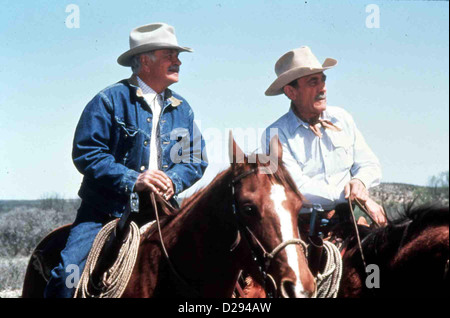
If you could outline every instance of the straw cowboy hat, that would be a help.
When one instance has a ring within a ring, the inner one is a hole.
[[[323,64],[320,64],[318,60],[307,46],[303,46],[301,47],[290,51],[285,54],[276,62],[275,69],[277,76],[277,78],[266,91],[264,95],[271,96],[278,95],[283,93],[283,87],[298,78],[313,74],[318,73],[333,67],[337,64],[337,60],[330,58],[326,59]]]
[[[179,46],[175,35],[175,31],[173,27],[164,23],[154,23],[138,27],[131,31],[129,37],[130,49],[121,55],[117,60],[118,63],[123,66],[131,66],[131,60],[133,56],[142,53],[160,49],[174,49],[183,52],[193,52],[191,48]]]

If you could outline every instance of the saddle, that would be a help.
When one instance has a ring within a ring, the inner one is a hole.
[[[57,266],[61,262],[60,253],[65,247],[71,228],[71,224],[67,224],[54,230],[41,240],[31,255],[30,266],[31,264],[36,272],[47,282],[48,282],[51,276],[51,270]],[[141,236],[145,230],[148,236],[157,231],[157,226],[153,221],[155,219],[151,208],[149,196],[145,194],[140,194],[139,199],[139,213],[131,213],[130,220],[136,223],[141,230]],[[178,206],[176,202],[163,202],[162,199],[157,199],[158,202],[161,208],[159,210],[164,212],[165,215],[173,215],[176,213]],[[169,217],[161,217],[161,226],[164,226],[171,218]]]
[[[50,233],[43,239],[39,243],[33,252],[31,256],[30,263],[36,271],[40,274],[43,279],[47,282],[49,281],[50,277],[51,270],[57,266],[61,260],[60,255],[61,252],[65,247],[71,228],[71,224],[67,224],[54,230]]]

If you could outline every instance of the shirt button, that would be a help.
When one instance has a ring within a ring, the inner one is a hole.
[[[140,169],[141,173],[142,172],[144,171],[146,167],[145,166],[141,166]]]
[[[148,145],[148,141],[146,139],[144,142],[144,146],[147,146]]]
[[[164,141],[163,144],[167,144],[166,145],[171,143],[168,141]]]
[[[151,118],[149,116],[147,119],[148,124],[149,123],[151,122]]]
[[[164,165],[161,167],[165,168],[168,168],[168,165]]]

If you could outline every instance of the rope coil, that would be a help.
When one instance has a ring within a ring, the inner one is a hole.
[[[340,282],[342,275],[342,260],[339,249],[332,243],[328,241],[324,241],[324,248],[326,252],[327,258],[324,270],[322,274],[319,273],[316,278],[317,286],[317,298],[336,298],[339,288]]]
[[[133,222],[130,223],[130,229],[126,238],[120,249],[118,256],[112,267],[108,271],[104,273],[101,282],[102,286],[98,287],[91,284],[91,276],[104,245],[111,234],[114,230],[118,221],[118,219],[106,224],[97,235],[87,258],[86,264],[74,295],[74,298],[120,298],[126,287],[130,278],[137,257],[140,240],[140,231],[137,225]],[[89,291],[88,287],[98,291],[98,294],[92,295]]]

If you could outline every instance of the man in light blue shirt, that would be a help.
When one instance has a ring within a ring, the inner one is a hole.
[[[328,106],[326,102],[326,77],[323,72],[337,64],[336,60],[328,58],[321,65],[309,48],[305,46],[288,52],[277,61],[275,68],[277,78],[267,90],[265,94],[269,96],[284,94],[291,100],[291,110],[267,128],[263,138],[263,146],[266,150],[271,137],[276,133],[283,146],[283,162],[296,183],[300,191],[311,203],[320,204],[326,210],[333,210],[338,204],[347,202],[348,198],[359,201],[363,204],[370,215],[378,224],[386,224],[386,218],[382,207],[370,198],[367,189],[380,184],[381,174],[381,168],[378,160],[367,144],[355,124],[351,115],[341,108]]]

